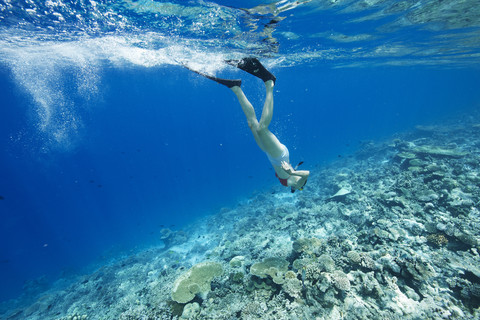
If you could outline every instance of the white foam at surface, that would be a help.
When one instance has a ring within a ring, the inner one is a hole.
[[[95,102],[96,95],[100,92],[101,72],[102,68],[111,67],[119,68],[132,67],[141,67],[148,68],[182,64],[192,64],[188,61],[195,61],[194,66],[200,71],[213,74],[222,66],[222,56],[197,50],[192,46],[182,45],[154,34],[144,35],[144,39],[134,36],[108,36],[96,38],[88,38],[65,42],[29,40],[19,35],[11,34],[2,38],[7,40],[0,40],[0,60],[10,68],[17,84],[25,90],[32,98],[35,122],[34,126],[41,133],[43,142],[49,149],[53,147],[62,150],[69,150],[74,146],[74,142],[78,137],[79,130],[83,124],[79,112],[85,105],[73,103],[72,95],[77,95],[85,102]],[[159,40],[160,49],[147,49],[139,46],[144,41],[150,42],[154,36]],[[66,82],[73,82],[76,88],[76,92],[67,91]],[[72,79],[68,79],[67,75],[73,75]]]

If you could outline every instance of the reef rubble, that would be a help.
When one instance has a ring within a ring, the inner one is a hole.
[[[232,208],[224,208],[220,212],[197,221],[184,230],[181,241],[168,241],[168,248],[151,248],[117,263],[104,267],[64,290],[47,292],[35,303],[25,308],[12,311],[6,319],[130,319],[242,319],[246,320],[343,319],[480,319],[480,130],[474,125],[453,126],[454,136],[447,126],[430,126],[400,135],[388,142],[367,144],[355,154],[313,171],[308,187],[301,193],[290,194],[276,186],[269,192],[258,194]],[[217,268],[208,273],[204,290],[193,280],[192,271],[206,266]],[[171,291],[183,281],[182,296],[178,299]],[[164,230],[160,236],[171,240],[171,233]]]

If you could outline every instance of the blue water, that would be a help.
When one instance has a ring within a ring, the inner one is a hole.
[[[72,5],[67,2],[37,2],[0,3],[0,147],[0,300],[14,298],[25,292],[32,281],[50,283],[56,279],[80,273],[150,245],[160,245],[159,230],[164,227],[178,229],[200,217],[211,214],[260,192],[268,192],[278,184],[267,158],[255,144],[238,103],[230,90],[181,67],[181,63],[227,78],[242,78],[245,92],[260,114],[265,90],[260,80],[222,64],[223,59],[255,55],[276,75],[274,116],[271,129],[289,149],[292,162],[304,161],[305,168],[311,170],[353,153],[366,140],[380,141],[420,124],[430,124],[472,113],[480,107],[479,36],[479,19],[466,20],[444,8],[433,7],[434,1],[393,10],[394,1],[370,6],[362,2],[314,3],[255,1],[188,2],[145,1],[115,3],[104,1]],[[260,3],[271,5],[247,12],[238,8],[251,8]],[[279,15],[285,18],[272,26],[267,23]],[[419,22],[420,13],[430,16]],[[467,14],[477,18],[475,8]],[[364,18],[377,14],[375,19]]]

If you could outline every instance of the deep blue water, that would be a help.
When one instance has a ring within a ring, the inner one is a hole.
[[[89,266],[98,266],[114,258],[147,246],[160,244],[159,230],[164,227],[178,229],[200,217],[218,212],[222,207],[231,206],[259,192],[268,192],[279,183],[266,157],[255,144],[238,103],[230,90],[172,63],[162,61],[148,65],[148,58],[137,63],[123,55],[119,62],[101,50],[68,60],[48,53],[36,42],[27,51],[7,41],[2,43],[0,74],[0,222],[0,301],[20,295],[25,282],[46,275],[49,280],[82,272]],[[410,51],[400,56],[368,58],[356,56],[351,44],[338,45],[343,56],[336,58],[337,53],[312,59],[299,56],[316,43],[311,40],[288,40],[278,36],[278,52],[263,53],[235,47],[236,54],[254,54],[267,63],[276,77],[274,116],[271,129],[289,149],[292,163],[300,161],[310,170],[352,153],[366,140],[382,140],[420,124],[429,124],[451,119],[478,109],[480,105],[480,73],[475,60],[450,55],[440,62],[436,53],[427,58],[417,56]],[[261,81],[245,73],[231,68],[219,71],[222,77],[243,79],[243,89],[260,114],[265,90]],[[304,8],[298,8],[299,16],[280,22],[277,31],[307,34],[306,26],[316,19],[315,12],[307,14]],[[109,53],[140,48],[159,51],[165,44],[154,42],[115,47]],[[181,59],[202,65],[204,56],[185,55],[181,51],[174,51]],[[329,33],[335,25],[335,17],[330,14],[321,23]],[[218,55],[214,48],[201,47],[195,53]],[[348,24],[339,24],[337,32],[348,33]],[[326,41],[317,46],[325,50],[335,48]],[[6,35],[11,29],[9,25],[1,30]],[[212,31],[211,39],[222,39]],[[3,17],[13,17],[3,10]],[[67,43],[79,39],[62,39]],[[46,122],[46,112],[52,113]],[[408,27],[403,37],[408,38]]]

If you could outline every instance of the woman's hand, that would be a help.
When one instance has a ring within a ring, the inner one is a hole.
[[[281,164],[282,169],[287,173],[291,175],[294,171],[294,170],[290,164],[285,161],[282,161]]]

